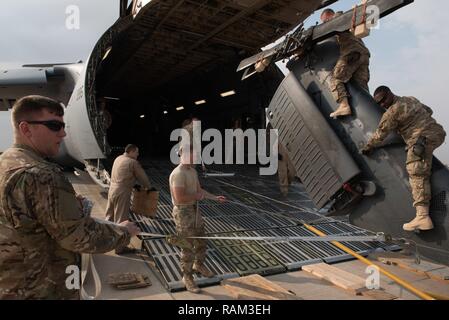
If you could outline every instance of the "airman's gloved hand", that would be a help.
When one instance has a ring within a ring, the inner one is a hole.
[[[370,156],[374,150],[375,149],[370,146],[370,145],[366,145],[362,148],[361,153],[366,156]]]
[[[121,226],[125,227],[131,236],[131,237],[136,236],[141,232],[142,232],[140,228],[133,222],[126,220],[119,224]]]

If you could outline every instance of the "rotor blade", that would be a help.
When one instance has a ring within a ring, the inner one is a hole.
[[[243,75],[241,80],[244,80],[248,78],[257,73],[257,72],[254,68],[250,67],[246,69]]]
[[[351,9],[344,13],[327,22],[317,26],[314,26],[303,32],[303,35],[311,35],[311,39],[314,43],[319,42],[325,39],[333,36],[338,33],[350,30],[352,26],[353,10]],[[367,11],[370,11],[370,6],[374,6],[378,8],[379,18],[382,18],[405,6],[414,2],[414,0],[372,0],[367,2]],[[280,43],[272,48],[242,60],[237,69],[237,72],[249,67],[254,64],[263,59],[274,55],[284,46],[285,41]],[[362,17],[364,13],[363,6],[358,6],[356,10],[356,21],[362,21]],[[273,58],[272,62],[276,62]],[[247,79],[250,76],[246,76]]]
[[[344,13],[327,22],[314,27],[312,37],[312,42],[319,42],[338,33],[350,30],[352,26],[353,9],[351,9]],[[370,6],[374,6],[378,8],[379,18],[382,18],[392,13],[401,8],[414,2],[414,0],[372,0],[367,2],[367,11],[369,16]],[[362,17],[364,13],[363,6],[358,6],[356,13],[356,21],[362,21]],[[367,19],[369,19],[368,15]]]

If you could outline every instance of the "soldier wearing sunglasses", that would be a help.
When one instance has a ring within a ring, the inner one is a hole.
[[[66,288],[67,266],[80,266],[80,253],[103,253],[128,244],[132,236],[137,235],[140,231],[134,224],[126,221],[118,225],[102,223],[88,216],[83,215],[83,209],[75,194],[73,187],[63,174],[60,168],[45,159],[57,155],[62,141],[65,136],[63,117],[64,109],[57,101],[41,96],[28,96],[17,101],[12,110],[12,123],[14,127],[15,144],[0,156],[0,299],[79,299],[79,290]]]

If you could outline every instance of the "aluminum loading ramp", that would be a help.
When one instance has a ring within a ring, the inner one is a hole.
[[[199,171],[200,181],[204,189],[218,195],[225,195],[231,203],[220,204],[207,200],[201,202],[200,207],[205,223],[206,233],[211,236],[220,235],[240,237],[275,236],[316,236],[300,224],[299,220],[312,224],[321,231],[329,235],[368,235],[373,234],[344,222],[321,216],[314,207],[300,183],[293,183],[288,199],[283,199],[280,193],[276,177],[265,177],[256,175],[258,168],[251,166],[235,166],[231,167],[221,166],[221,170],[236,173],[235,177],[203,177]],[[268,275],[298,270],[302,266],[320,262],[333,263],[354,258],[327,242],[277,241],[209,240],[206,264],[217,276],[213,278],[198,278],[195,274],[195,279],[200,286],[217,284],[224,279],[252,274]],[[171,215],[172,206],[168,185],[168,178],[173,166],[160,162],[151,162],[143,165],[153,185],[160,190],[159,206],[156,218],[152,219],[133,214],[132,219],[136,221],[144,232],[160,234],[175,234],[175,225]],[[154,261],[164,283],[169,291],[183,290],[182,275],[179,262],[180,252],[179,248],[170,245],[163,239],[156,240],[143,240],[143,247]],[[378,242],[353,242],[344,244],[363,256],[377,249],[394,250],[398,247]],[[247,190],[274,199],[270,200],[241,189]],[[297,206],[305,209],[296,209],[284,204]]]

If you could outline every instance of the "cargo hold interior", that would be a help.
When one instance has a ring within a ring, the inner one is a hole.
[[[288,33],[318,8],[327,5],[321,0],[300,1],[299,0],[262,2],[246,1],[153,1],[143,8],[135,19],[131,16],[120,19],[103,36],[96,45],[89,60],[86,86],[90,91],[88,107],[92,125],[98,142],[102,150],[124,146],[130,142],[141,146],[142,155],[157,156],[167,156],[172,144],[169,137],[172,130],[180,127],[185,119],[196,117],[202,121],[202,129],[213,128],[221,129],[240,127],[244,129],[265,127],[265,112],[276,89],[283,78],[281,71],[274,66],[263,72],[241,82],[242,72],[236,73],[240,61],[259,52],[265,46],[275,41]],[[105,97],[106,111],[112,116],[112,124],[107,128],[100,128],[103,119],[94,119],[102,113],[101,100]]]
[[[166,157],[175,143],[170,141],[170,135],[173,130],[182,126],[183,121],[194,117],[201,120],[201,129],[215,128],[222,132],[226,129],[242,128],[243,130],[265,128],[265,110],[268,106],[273,95],[282,78],[281,71],[274,67],[268,72],[252,77],[247,80],[241,81],[242,74],[235,71],[237,64],[230,64],[226,66],[220,66],[208,71],[201,71],[192,76],[185,77],[171,81],[155,90],[136,92],[130,92],[125,89],[121,90],[104,91],[101,96],[97,96],[97,100],[104,101],[105,109],[110,115],[112,121],[106,131],[107,144],[112,148],[112,153],[122,152],[124,146],[130,143],[138,145],[142,156],[157,157]],[[144,75],[129,74],[129,77],[143,77]]]

